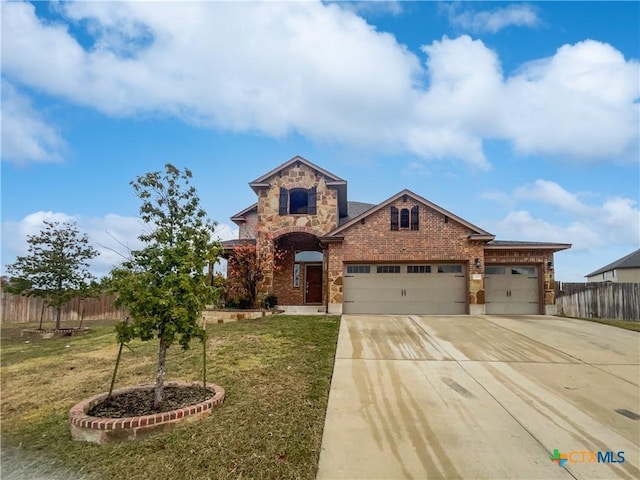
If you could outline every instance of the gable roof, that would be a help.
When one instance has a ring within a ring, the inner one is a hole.
[[[412,192],[407,189],[405,189],[374,207],[367,210],[354,218],[350,218],[349,220],[327,235],[327,237],[332,237],[347,229],[354,224],[380,210],[406,195],[412,198],[416,201],[463,225],[472,231],[471,237],[480,240],[492,240],[495,236],[488,232],[472,224],[441,207]]]
[[[298,155],[284,163],[249,183],[252,188],[257,194],[257,189],[270,186],[266,182],[270,177],[274,175],[296,163],[301,163],[323,175],[327,179],[326,184],[330,186],[346,185],[347,183],[345,180],[329,172]]]
[[[639,249],[631,253],[585,276],[589,277],[605,272],[615,269],[634,268],[640,268],[640,249]]]
[[[255,203],[250,206],[239,212],[231,217],[231,220],[234,222],[243,221],[245,216],[246,215],[254,210],[257,212],[257,207],[258,205],[259,204]]]

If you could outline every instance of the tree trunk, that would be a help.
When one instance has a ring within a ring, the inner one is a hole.
[[[41,313],[40,317],[39,330],[42,330],[43,316],[44,316],[45,306],[46,304],[44,300],[43,299]]]
[[[56,329],[60,329],[61,327],[61,314],[62,306],[60,305],[59,304],[56,308],[56,316],[55,327]]]
[[[158,365],[154,395],[154,407],[157,407],[161,404],[163,396],[164,368],[165,367],[166,355],[168,347],[164,342],[163,338],[161,335],[158,357]]]

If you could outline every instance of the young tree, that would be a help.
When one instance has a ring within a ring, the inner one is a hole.
[[[44,221],[44,228],[38,235],[31,235],[27,236],[28,250],[27,256],[18,256],[16,262],[8,266],[7,270],[14,278],[12,282],[12,293],[41,297],[50,305],[56,308],[56,329],[60,328],[62,306],[75,296],[80,295],[89,283],[96,278],[88,271],[89,261],[99,254],[90,244],[86,234],[80,234],[75,222],[56,222]]]
[[[216,293],[207,283],[205,267],[220,254],[220,246],[212,240],[216,222],[210,221],[202,208],[195,188],[189,185],[192,174],[188,169],[181,170],[168,163],[164,172],[150,172],[130,183],[141,201],[140,214],[149,230],[138,238],[147,245],[140,250],[131,252],[130,259],[111,272],[111,289],[119,295],[115,305],[124,306],[128,311],[132,321],[119,323],[116,327],[119,343],[127,343],[135,337],[147,342],[155,336],[159,339],[158,360],[154,395],[154,407],[158,407],[162,401],[163,395],[165,361],[168,348],[177,341],[186,350],[193,338],[203,339],[205,331],[198,322],[207,303],[213,300]]]
[[[283,269],[282,262],[286,253],[278,246],[277,242],[274,242],[273,260],[270,260],[258,254],[256,246],[247,242],[234,246],[232,251],[228,258],[228,267],[229,277],[227,280],[227,289],[230,297],[237,300],[241,299],[245,299],[249,301],[252,307],[259,307],[260,303],[258,300],[258,290],[260,283],[264,278],[264,273],[267,267],[267,263],[271,263],[271,268],[273,272],[279,272]],[[274,241],[271,235],[265,234],[268,241]]]
[[[262,265],[258,258],[255,245],[244,243],[233,247],[233,251],[228,259],[228,271],[230,274],[227,284],[229,297],[236,300],[245,299],[249,301],[252,307],[256,306],[257,296],[257,288],[263,277]]]

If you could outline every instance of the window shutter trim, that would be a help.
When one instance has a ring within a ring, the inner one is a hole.
[[[411,212],[411,230],[419,230],[419,206],[415,205],[417,206],[412,207]]]
[[[317,189],[315,186],[308,190],[308,214],[312,215],[316,215],[317,211],[316,203],[317,195]]]
[[[279,203],[279,215],[287,215],[288,213],[288,207],[289,199],[288,190],[285,188],[280,188]]]
[[[390,208],[390,230],[395,231],[399,230],[399,213],[397,208],[392,206]]]

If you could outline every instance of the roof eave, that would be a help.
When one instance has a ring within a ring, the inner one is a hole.
[[[558,251],[565,250],[571,248],[572,244],[557,244],[553,243],[543,244],[528,244],[524,244],[512,245],[492,245],[488,244],[484,246],[485,249],[492,250],[549,250]]]
[[[320,237],[319,240],[322,245],[333,243],[339,243],[343,241],[345,237],[341,236],[323,236],[325,237]]]
[[[495,239],[495,235],[474,234],[470,234],[469,236],[468,234],[468,239],[472,240],[487,241],[491,241]]]
[[[333,182],[342,182],[346,184],[345,180],[333,174],[304,158],[298,155],[297,155],[292,158],[291,159],[259,177],[251,183],[250,181],[250,186],[262,187],[269,184],[264,183],[267,179],[282,170],[297,162],[301,163],[323,175]]]

